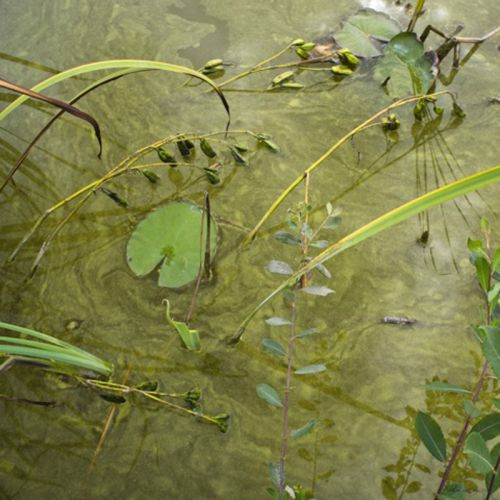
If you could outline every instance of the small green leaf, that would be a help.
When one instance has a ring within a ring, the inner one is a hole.
[[[487,295],[488,301],[491,307],[492,306],[496,305],[499,301],[500,295],[500,282],[498,282],[494,284],[494,285],[488,293]]]
[[[292,79],[293,78],[295,73],[292,71],[287,71],[280,74],[273,78],[272,83],[273,86],[277,86],[282,84]]]
[[[262,349],[268,352],[277,356],[286,356],[287,353],[283,347],[280,343],[274,340],[269,338],[266,338],[262,340],[261,345]]]
[[[287,319],[279,317],[272,317],[265,320],[265,323],[271,326],[280,326],[291,325],[291,321]]]
[[[327,369],[325,365],[323,364],[313,364],[301,368],[296,370],[295,369],[295,374],[300,375],[313,374],[322,372],[326,370]]]
[[[271,405],[277,407],[283,407],[280,396],[274,388],[267,384],[261,383],[256,386],[256,391],[258,396],[265,401]]]
[[[437,497],[438,500],[465,500],[466,496],[466,491],[464,486],[460,484],[452,484],[447,485],[444,489]]]
[[[483,242],[480,240],[473,240],[470,238],[468,238],[467,243],[467,247],[470,252],[475,256],[479,256],[486,257],[483,246]]]
[[[500,410],[500,399],[493,399],[493,403],[496,409]]]
[[[182,342],[187,349],[191,351],[197,351],[201,349],[201,345],[198,331],[196,330],[189,329],[188,325],[185,323],[173,320],[170,314],[170,304],[168,300],[165,300],[164,302],[166,306],[166,318],[168,322],[174,327],[178,334]]]
[[[230,146],[232,147],[229,147],[231,153],[233,157],[236,162],[242,165],[248,165],[248,164],[247,160],[243,157],[235,146]]]
[[[300,289],[301,292],[308,294],[318,296],[326,296],[332,293],[336,293],[331,289],[325,286],[308,286],[310,287],[305,287]]]
[[[317,240],[310,242],[309,246],[315,248],[323,249],[329,246],[329,244],[328,240]]]
[[[481,346],[484,354],[490,365],[495,376],[500,380],[500,329],[495,327],[489,326],[485,326],[481,328],[485,333],[485,337],[483,342]]]
[[[327,278],[330,279],[332,276],[329,270],[323,264],[319,264],[314,268],[320,273]]]
[[[279,231],[275,233],[274,232],[273,238],[283,243],[290,245],[299,245],[301,242],[301,240],[295,236],[290,233],[283,231]]]
[[[270,272],[275,274],[286,275],[291,275],[293,274],[293,270],[289,264],[285,262],[277,260],[272,260],[267,264],[266,269]]]
[[[265,134],[257,134],[256,137],[259,143],[263,144],[267,147],[272,151],[276,153],[280,153],[280,147],[273,141],[269,135]]]
[[[476,418],[480,416],[481,414],[480,410],[474,405],[472,401],[467,399],[468,400],[464,400],[463,405],[464,405],[464,409],[467,415],[472,418]]]
[[[437,459],[443,463],[446,459],[446,442],[442,431],[438,423],[429,415],[419,411],[416,417],[415,424],[416,430],[422,442],[429,452]]]
[[[270,478],[275,487],[279,488],[280,480],[280,465],[279,463],[273,464],[275,463],[269,463],[269,472]]]
[[[464,453],[468,455],[471,467],[478,472],[485,474],[494,470],[494,467],[492,463],[492,458],[485,441],[479,432],[471,432],[465,442],[464,449]]]
[[[298,438],[306,435],[309,433],[314,429],[317,424],[317,420],[314,420],[314,419],[309,421],[304,425],[298,429],[294,430],[293,429],[290,433],[291,437],[296,438]]]
[[[491,268],[492,266],[492,271],[495,272],[500,271],[500,248],[497,248],[495,251],[492,261]]]
[[[320,332],[319,328],[313,327],[300,332],[297,336],[296,334],[296,338],[300,338],[307,337]]]
[[[487,415],[483,418],[472,427],[471,432],[479,433],[485,441],[488,441],[495,438],[500,435],[500,413],[495,413]]]
[[[157,148],[156,150],[159,158],[162,162],[171,164],[171,166],[176,166],[176,160],[174,156],[168,152],[161,148]]]
[[[468,394],[472,392],[457,385],[440,382],[433,382],[422,386],[427,390],[439,392],[448,392]]]
[[[343,76],[347,76],[353,73],[353,71],[350,67],[343,65],[335,65],[331,67],[331,71],[336,75]]]
[[[485,292],[489,291],[490,266],[486,258],[482,257],[476,257],[473,263],[476,269],[477,277],[481,287]]]

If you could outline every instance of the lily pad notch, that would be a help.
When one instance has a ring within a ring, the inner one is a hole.
[[[190,283],[196,279],[200,270],[200,264],[206,249],[206,234],[207,230],[204,210],[195,204],[180,201],[169,203],[151,212],[136,228],[128,241],[126,255],[128,265],[134,274],[138,276],[144,276],[150,273],[160,265],[158,283],[160,287],[179,288]],[[210,216],[210,253],[212,260],[217,248],[217,225],[214,219]]]

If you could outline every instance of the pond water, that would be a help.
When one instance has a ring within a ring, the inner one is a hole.
[[[268,133],[283,150],[279,155],[252,145],[249,166],[225,165],[222,185],[212,186],[195,169],[157,170],[162,182],[153,185],[141,176],[127,175],[108,185],[130,204],[125,210],[98,192],[56,237],[32,280],[25,279],[42,242],[64,215],[50,217],[12,265],[1,265],[0,319],[55,335],[115,363],[115,380],[159,380],[163,389],[178,392],[200,386],[207,414],[230,413],[231,423],[228,433],[139,398],[120,407],[98,457],[92,459],[111,406],[91,392],[28,368],[16,367],[0,377],[0,394],[58,402],[53,409],[1,400],[0,498],[154,498],[245,499],[266,498],[269,485],[268,464],[279,459],[282,412],[258,398],[255,388],[260,382],[283,387],[286,364],[260,350],[261,339],[270,336],[286,344],[288,329],[267,326],[263,319],[291,314],[279,297],[253,320],[240,344],[230,348],[221,340],[233,333],[244,316],[282,280],[264,269],[272,258],[298,265],[297,248],[280,244],[271,236],[286,220],[286,208],[280,209],[251,246],[241,251],[242,232],[234,226],[252,227],[283,188],[348,130],[390,102],[366,66],[340,83],[313,73],[301,76],[309,85],[304,91],[254,92],[269,85],[269,73],[236,82],[226,94],[233,114],[232,128]],[[458,431],[464,416],[460,399],[426,394],[421,385],[435,377],[472,388],[480,372],[479,350],[468,326],[481,320],[481,299],[467,255],[466,237],[478,236],[479,216],[487,216],[498,235],[499,188],[492,187],[403,223],[328,262],[333,279],[325,283],[337,292],[321,299],[303,295],[296,306],[299,328],[318,327],[321,333],[297,344],[295,367],[324,362],[328,369],[324,373],[294,378],[289,423],[294,430],[313,418],[320,422],[313,433],[290,441],[286,472],[290,483],[312,488],[316,499],[391,498],[388,477],[412,485],[405,496],[429,499],[438,486],[438,464],[412,436],[412,421],[415,410],[433,412],[447,431]],[[218,56],[244,69],[300,37],[310,40],[329,33],[361,6],[386,7],[404,22],[405,16],[389,2],[192,0],[107,1],[22,0],[2,3],[0,65],[4,79],[29,87],[58,70],[101,59],[138,58],[166,61],[195,68]],[[487,101],[499,93],[498,39],[485,43],[459,71],[451,86],[468,116],[462,121],[451,117],[448,100],[442,121],[418,137],[411,109],[400,110],[399,142],[391,143],[377,127],[349,142],[311,176],[310,203],[319,210],[328,200],[343,210],[337,238],[428,189],[498,163],[498,106]],[[0,197],[0,258],[3,262],[39,216],[51,205],[97,178],[130,153],[161,138],[180,132],[202,133],[225,129],[225,114],[218,100],[205,86],[182,87],[184,77],[151,72],[125,77],[86,96],[79,105],[97,118],[103,131],[104,151],[100,161],[89,128],[66,116],[43,138]],[[214,215],[232,224],[222,224],[212,283],[203,285],[191,325],[200,330],[202,350],[196,354],[183,349],[165,319],[162,299],[169,298],[175,318],[183,318],[191,300],[192,286],[177,292],[157,287],[155,275],[137,279],[126,266],[125,249],[131,230],[153,208],[177,197],[202,204],[204,191],[209,190]],[[418,28],[431,21],[447,33],[463,22],[467,36],[484,35],[500,17],[500,4],[492,0],[470,1],[432,1]],[[9,116],[0,127],[0,161],[2,176],[54,111],[43,104],[29,104]],[[47,93],[68,100],[91,81],[84,75]],[[381,324],[385,315],[406,315],[419,321],[411,327]],[[416,242],[425,229],[431,234],[426,248]],[[483,487],[468,470],[469,489]],[[72,318],[82,322],[75,331],[65,328]],[[299,188],[287,208],[304,197]],[[12,99],[3,93],[2,105]]]

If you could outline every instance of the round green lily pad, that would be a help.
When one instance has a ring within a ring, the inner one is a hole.
[[[187,284],[196,279],[200,266],[200,232],[203,210],[196,205],[186,202],[172,202],[152,212],[139,224],[130,237],[127,247],[127,261],[130,268],[137,276],[147,275],[161,263],[159,275],[159,286],[171,288],[177,288]],[[212,258],[215,253],[217,245],[217,224],[211,216],[210,233],[210,251]],[[204,221],[202,243],[202,258],[204,258],[206,239],[206,217]]]

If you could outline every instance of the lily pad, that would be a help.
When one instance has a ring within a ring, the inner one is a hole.
[[[171,288],[177,288],[187,284],[196,279],[200,266],[200,229],[203,211],[199,206],[186,202],[172,202],[152,212],[140,223],[132,234],[127,246],[127,261],[130,268],[137,276],[147,275],[161,263],[159,275],[159,286]],[[211,257],[215,254],[217,243],[217,225],[211,217],[211,226],[210,243]],[[202,256],[205,251],[206,227],[204,223],[202,242]]]
[[[374,71],[374,78],[381,83],[389,79],[386,87],[391,96],[403,96],[409,93],[416,94],[423,94],[428,90],[433,80],[433,65],[430,58],[425,52],[423,44],[419,41],[414,33],[403,32],[393,37],[384,49],[383,57],[377,64]]]
[[[348,48],[354,55],[367,58],[381,56],[383,49],[383,45],[393,38],[397,34],[401,32],[401,27],[398,22],[384,13],[369,9],[362,9],[342,23],[341,29],[333,35],[336,41],[340,46]]]

